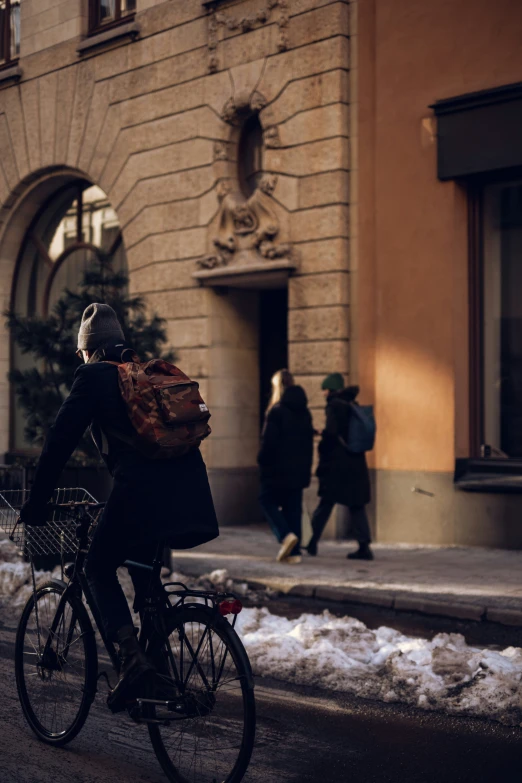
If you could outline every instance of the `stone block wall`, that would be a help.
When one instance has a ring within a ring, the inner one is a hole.
[[[169,337],[185,370],[200,380],[213,412],[214,433],[204,452],[224,496],[242,471],[254,487],[259,426],[259,397],[255,292],[229,290],[228,294],[200,286],[194,278],[198,260],[213,250],[212,239],[223,195],[223,183],[233,180],[235,132],[227,113],[231,105],[251,102],[257,104],[265,138],[265,169],[274,178],[270,199],[280,225],[280,241],[291,245],[299,270],[289,281],[289,321],[290,367],[309,394],[318,428],[322,428],[321,376],[337,370],[349,377],[350,257],[350,6],[345,0],[245,0],[217,3],[215,18],[199,0],[139,0],[137,18],[141,31],[136,42],[121,41],[79,56],[76,50],[87,5],[76,1],[24,0],[22,81],[0,90],[0,145],[3,165],[0,169],[0,266],[5,287],[13,274],[13,220],[20,231],[40,188],[58,176],[82,174],[105,190],[122,226],[133,291],[144,294],[150,307],[167,319]],[[0,407],[8,405],[7,394],[0,389]],[[6,434],[1,441],[2,451],[8,447]]]
[[[87,30],[87,2],[83,0],[22,0],[21,5],[21,57],[28,56],[82,35]]]

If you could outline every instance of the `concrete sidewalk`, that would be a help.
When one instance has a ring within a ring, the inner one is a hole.
[[[174,552],[173,568],[196,577],[216,569],[226,569],[234,580],[271,587],[285,593],[319,600],[369,604],[397,610],[469,620],[494,622],[522,627],[522,552],[466,547],[443,547],[407,545],[374,545],[375,558],[373,562],[348,561],[345,554],[354,549],[354,543],[325,541],[320,543],[319,554],[315,559],[304,554],[302,564],[291,566],[275,562],[277,544],[271,534],[258,526],[222,528],[219,539],[195,550]]]

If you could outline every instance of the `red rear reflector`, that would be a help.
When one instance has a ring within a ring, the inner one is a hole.
[[[232,600],[228,600],[222,601],[219,605],[219,611],[222,616],[226,616],[229,614],[237,615],[241,612],[243,607],[242,603],[237,599]]]

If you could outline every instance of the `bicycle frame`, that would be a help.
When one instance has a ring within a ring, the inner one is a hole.
[[[74,562],[65,567],[70,580],[60,598],[41,657],[42,662],[45,659],[62,618],[68,597],[72,594],[76,597],[84,595],[95,620],[95,623],[115,669],[119,671],[119,659],[113,643],[106,637],[99,613],[83,571],[89,543],[88,538],[88,531],[92,521],[87,514],[85,509],[81,509],[81,515],[78,519],[77,535],[79,544]],[[75,623],[72,615],[66,646],[62,654],[65,661],[71,642]],[[38,634],[40,635],[39,621],[37,613]]]
[[[163,541],[159,544],[147,563],[126,561],[136,592],[134,607],[141,619],[138,642],[152,665],[141,681],[122,681],[122,700],[114,711],[124,710],[136,724],[146,724],[154,752],[169,780],[185,779],[185,768],[191,780],[195,769],[200,770],[208,783],[217,776],[240,782],[249,764],[255,739],[255,704],[253,675],[246,651],[233,627],[243,605],[231,593],[190,589],[180,582],[161,583]],[[49,530],[19,529],[15,539],[31,562],[34,595],[26,602],[18,627],[14,652],[16,681],[22,710],[29,725],[38,738],[49,745],[61,747],[73,740],[83,728],[103,676],[109,689],[107,702],[111,710],[116,701],[110,691],[115,683],[110,664],[120,674],[120,649],[105,632],[104,592],[98,600],[97,582],[93,584],[89,567],[90,543],[100,505],[83,490],[56,494],[63,502],[50,504]],[[38,583],[38,573],[33,570],[36,556],[61,554],[61,575]],[[95,632],[97,628],[111,662],[103,654],[99,668]],[[99,565],[122,562],[107,552],[107,559],[101,555]],[[9,506],[12,520],[18,504],[18,495]],[[119,625],[133,622],[125,610]],[[102,551],[96,544],[99,528],[92,553]],[[113,586],[115,573],[109,574]],[[220,741],[226,729],[226,741]]]
[[[234,597],[232,594],[192,590],[180,582],[161,583],[161,571],[162,565],[161,554],[164,548],[164,542],[159,542],[155,558],[152,565],[131,561],[125,561],[124,565],[129,568],[140,569],[150,572],[149,590],[141,597],[142,605],[138,607],[141,623],[139,638],[140,644],[145,651],[154,634],[160,634],[165,642],[174,682],[181,696],[184,693],[193,670],[196,667],[206,688],[210,691],[214,690],[220,678],[226,662],[226,654],[220,664],[220,672],[215,672],[214,657],[212,653],[212,685],[209,681],[199,662],[199,655],[208,631],[214,626],[211,621],[204,631],[195,651],[186,635],[180,636],[180,653],[179,668],[172,651],[165,622],[165,611],[172,611],[184,604],[187,598],[203,599],[206,605],[211,604],[218,616],[218,606],[221,601]],[[73,514],[78,523],[76,534],[79,544],[74,562],[66,567],[66,573],[70,579],[60,599],[41,657],[41,662],[45,660],[63,615],[68,596],[72,594],[79,598],[83,594],[94,618],[96,626],[115,671],[119,674],[120,660],[115,645],[106,635],[102,621],[84,572],[84,567],[89,547],[88,531],[92,521],[84,507]],[[73,614],[65,648],[62,652],[62,658],[66,661],[75,624]],[[184,654],[185,647],[189,656],[189,661],[185,663]],[[178,600],[173,606],[170,596],[175,596]],[[168,587],[178,587],[182,589],[168,591]],[[210,634],[209,643],[212,649],[212,638]],[[139,700],[145,702],[155,700]],[[236,620],[234,615],[233,626]]]

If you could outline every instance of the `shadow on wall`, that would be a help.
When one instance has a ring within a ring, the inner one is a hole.
[[[209,479],[219,524],[223,526],[233,526],[263,522],[263,517],[258,503],[259,491],[259,475],[257,467],[218,469],[208,468]]]

